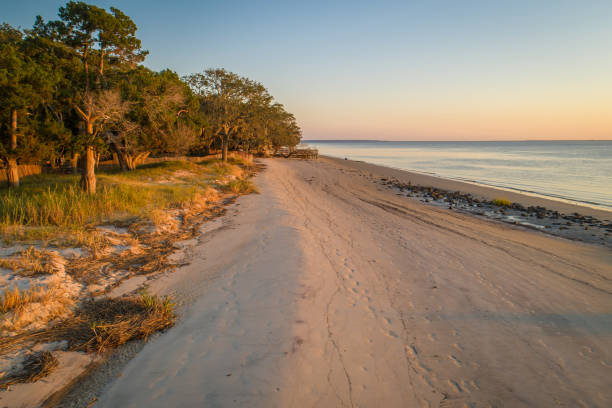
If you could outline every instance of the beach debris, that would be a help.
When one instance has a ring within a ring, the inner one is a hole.
[[[0,378],[0,390],[5,389],[12,385],[20,383],[30,383],[35,382],[49,375],[58,365],[58,360],[50,351],[42,351],[41,352],[31,353],[23,362],[19,369],[6,374]]]
[[[390,177],[370,175],[371,180],[399,193],[398,195],[418,200],[425,204],[443,206],[449,210],[457,210],[494,219],[521,227],[532,228],[563,237],[612,247],[612,240],[608,239],[612,226],[609,220],[602,220],[575,212],[570,214],[565,214],[539,206],[525,206],[501,197],[490,200],[476,197],[471,194],[458,191],[451,191],[428,186],[413,184],[411,180],[401,181],[395,177]],[[558,220],[563,220],[562,226]]]

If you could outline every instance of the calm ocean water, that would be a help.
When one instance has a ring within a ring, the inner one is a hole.
[[[538,141],[516,142],[394,142],[372,141],[317,141],[311,140],[304,143],[319,149],[320,154],[363,161],[395,168],[420,172],[540,195],[608,209],[612,209],[612,141]]]

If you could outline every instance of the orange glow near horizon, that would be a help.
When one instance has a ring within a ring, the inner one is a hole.
[[[464,100],[428,100],[424,97],[420,104],[417,95],[403,101],[399,98],[373,106],[364,106],[349,100],[318,105],[302,109],[300,119],[306,139],[369,139],[394,140],[612,140],[612,88],[609,93],[597,95],[565,97],[561,95],[547,95],[546,99],[535,96],[522,98],[500,97],[488,99],[484,96]]]

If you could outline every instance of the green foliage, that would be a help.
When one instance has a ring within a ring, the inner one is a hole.
[[[221,68],[208,70],[182,78],[170,70],[154,72],[140,65],[148,53],[136,35],[137,27],[130,17],[114,7],[106,9],[80,1],[70,1],[60,9],[57,20],[46,21],[38,15],[31,29],[22,31],[5,24],[0,26],[0,157],[15,170],[17,163],[35,162],[65,163],[70,160],[75,164],[78,156],[89,165],[83,166],[83,185],[91,192],[95,191],[94,157],[110,158],[111,153],[117,154],[122,170],[132,170],[149,155],[207,154],[221,148],[226,159],[228,150],[255,152],[300,143],[301,131],[294,117],[278,104],[262,84]]]
[[[175,304],[172,299],[166,296],[162,298],[154,295],[150,295],[146,289],[140,290],[140,300],[145,309],[150,311],[159,313],[160,312],[164,314],[171,315],[175,306]]]
[[[33,159],[40,158],[41,148],[45,143],[37,136],[37,122],[32,116],[37,106],[50,98],[58,79],[57,75],[47,61],[40,61],[23,40],[21,32],[5,24],[0,27],[0,157],[4,158],[13,157],[21,159]],[[17,124],[15,139],[10,138],[13,133],[11,119],[14,114]]]
[[[174,72],[167,70],[155,73],[142,66],[128,72],[119,84],[123,97],[130,105],[130,109],[121,124],[114,127],[109,135],[109,141],[114,151],[119,154],[135,155],[142,152],[150,152],[157,155],[177,155],[187,153],[196,140],[198,127],[190,112],[197,114],[199,105],[197,100],[193,97],[189,88]]]
[[[503,198],[497,198],[493,200],[493,204],[497,206],[508,207],[512,206],[512,202],[510,200]]]
[[[201,73],[192,74],[184,78],[194,92],[200,99],[200,114],[208,125],[205,130],[204,138],[201,142],[209,147],[215,145],[220,139],[225,158],[227,150],[231,148],[249,151],[275,146],[286,145],[294,146],[299,143],[301,132],[293,116],[285,111],[283,106],[274,102],[273,98],[262,84],[240,76],[222,69],[208,69]]]
[[[235,194],[246,194],[259,192],[256,187],[251,180],[241,179],[236,179],[231,181],[225,186],[225,190],[229,191]]]

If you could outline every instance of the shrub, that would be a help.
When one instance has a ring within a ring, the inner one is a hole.
[[[512,206],[512,202],[510,200],[503,198],[497,198],[493,200],[493,204],[497,206],[505,207],[509,207]]]
[[[254,192],[258,192],[256,187],[250,180],[240,179],[236,179],[229,182],[225,187],[229,191],[235,194],[246,194]]]

